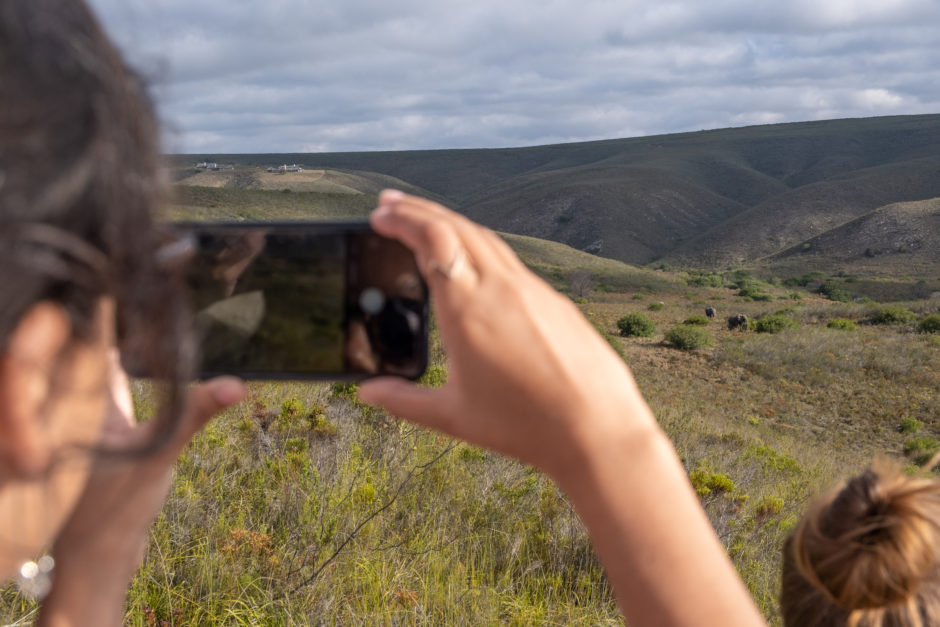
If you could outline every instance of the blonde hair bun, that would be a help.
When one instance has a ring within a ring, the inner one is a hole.
[[[929,478],[905,476],[896,466],[880,464],[850,480],[839,490],[833,492],[811,507],[794,534],[790,548],[794,564],[806,581],[821,590],[832,603],[850,614],[858,610],[879,610],[907,605],[911,609],[925,585],[937,586],[940,535],[940,483]]]

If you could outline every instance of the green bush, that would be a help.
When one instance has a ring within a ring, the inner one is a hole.
[[[322,406],[318,406],[307,415],[308,426],[313,436],[320,438],[330,438],[338,434],[338,429],[337,425],[328,419],[326,415],[326,410]]]
[[[665,306],[664,303],[660,302],[655,302],[650,304],[647,308],[650,311],[659,311],[663,310]]]
[[[904,445],[904,454],[913,459],[914,463],[921,465],[927,462],[940,447],[940,445],[935,438],[927,436],[917,436],[907,441]]]
[[[763,333],[778,333],[787,329],[798,327],[797,321],[788,316],[775,314],[758,319],[753,324],[753,328],[756,332]]]
[[[285,421],[289,421],[297,417],[304,412],[304,406],[302,402],[297,399],[292,399],[285,400],[282,404],[281,411],[279,417]]]
[[[588,299],[584,297],[579,296],[572,299],[574,303],[579,304],[588,304]]]
[[[839,302],[850,302],[852,299],[852,295],[846,290],[841,282],[830,279],[826,281],[819,287],[818,292],[831,300]]]
[[[623,316],[616,322],[621,336],[628,337],[652,337],[656,332],[656,327],[652,320],[645,315],[640,313],[631,313]]]
[[[690,271],[689,276],[686,281],[688,285],[698,287],[721,287],[724,282],[722,276],[716,273],[704,271]]]
[[[799,277],[791,277],[783,280],[783,285],[791,287],[804,287],[808,284],[814,281],[819,281],[825,279],[826,276],[823,272],[815,271],[803,275]]]
[[[922,422],[912,417],[904,417],[898,427],[898,432],[906,434],[913,434],[918,432],[923,426]]]
[[[827,328],[834,329],[849,331],[855,331],[857,328],[856,324],[852,321],[847,319],[841,318],[837,318],[832,320],[827,324]]]
[[[773,496],[765,496],[755,505],[755,512],[757,516],[762,517],[777,515],[782,511],[784,505],[784,501],[782,498]]]
[[[698,315],[692,315],[681,323],[687,325],[706,326],[710,323],[706,316]]]
[[[682,324],[671,329],[665,334],[664,341],[668,344],[676,348],[684,350],[693,350],[710,346],[714,343],[712,336],[707,330],[699,326]]]
[[[921,320],[918,326],[919,333],[940,333],[940,314],[933,313]]]
[[[910,323],[916,320],[916,315],[908,309],[900,306],[889,306],[879,309],[871,318],[872,324],[885,325],[898,325]]]
[[[699,497],[704,497],[714,492],[719,493],[719,492],[732,493],[735,488],[735,484],[727,475],[720,473],[713,473],[703,470],[694,470],[689,475],[689,480]]]
[[[739,290],[738,295],[747,301],[769,301],[773,300],[773,296],[760,291],[760,289],[754,286],[747,286]]]

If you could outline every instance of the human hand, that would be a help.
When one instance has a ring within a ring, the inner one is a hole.
[[[69,616],[63,624],[119,624],[128,583],[142,560],[151,523],[163,504],[170,484],[172,468],[181,451],[214,414],[244,398],[247,389],[239,379],[220,377],[189,390],[182,415],[168,441],[153,453],[133,453],[95,458],[87,485],[77,504],[55,540],[53,554],[56,563],[53,588],[43,607],[43,624],[60,624],[52,616]],[[134,416],[128,381],[115,350],[109,369],[110,402],[101,440],[102,446],[109,449],[135,451],[153,440],[156,424],[152,422],[137,424]],[[107,616],[106,612],[118,612],[117,616]]]
[[[441,337],[447,351],[449,363],[448,383],[439,389],[422,388],[397,378],[377,378],[362,383],[359,395],[364,402],[381,405],[398,416],[515,457],[557,475],[580,460],[581,446],[591,440],[627,431],[655,429],[655,423],[624,362],[593,329],[574,304],[528,270],[498,235],[435,203],[388,190],[379,197],[379,207],[371,216],[372,227],[379,233],[400,240],[415,252],[420,267],[430,288]]]

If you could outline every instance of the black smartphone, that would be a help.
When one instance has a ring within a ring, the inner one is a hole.
[[[411,379],[421,377],[428,363],[429,291],[418,270],[413,252],[397,241],[376,234],[366,222],[210,223],[174,223],[176,254],[183,253],[182,272],[193,310],[199,343],[200,377],[233,374],[250,379],[325,379],[354,380],[377,375],[396,375]]]

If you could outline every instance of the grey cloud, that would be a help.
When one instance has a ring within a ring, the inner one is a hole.
[[[479,0],[448,3],[414,0],[392,3],[376,0],[268,0],[264,2],[91,0],[133,64],[152,78],[171,149],[201,152],[276,152],[302,150],[367,150],[525,145],[651,134],[770,122],[940,111],[940,51],[934,34],[940,24],[940,5],[932,0],[796,0],[784,3],[755,0],[676,1],[634,0],[557,0],[552,2]]]

